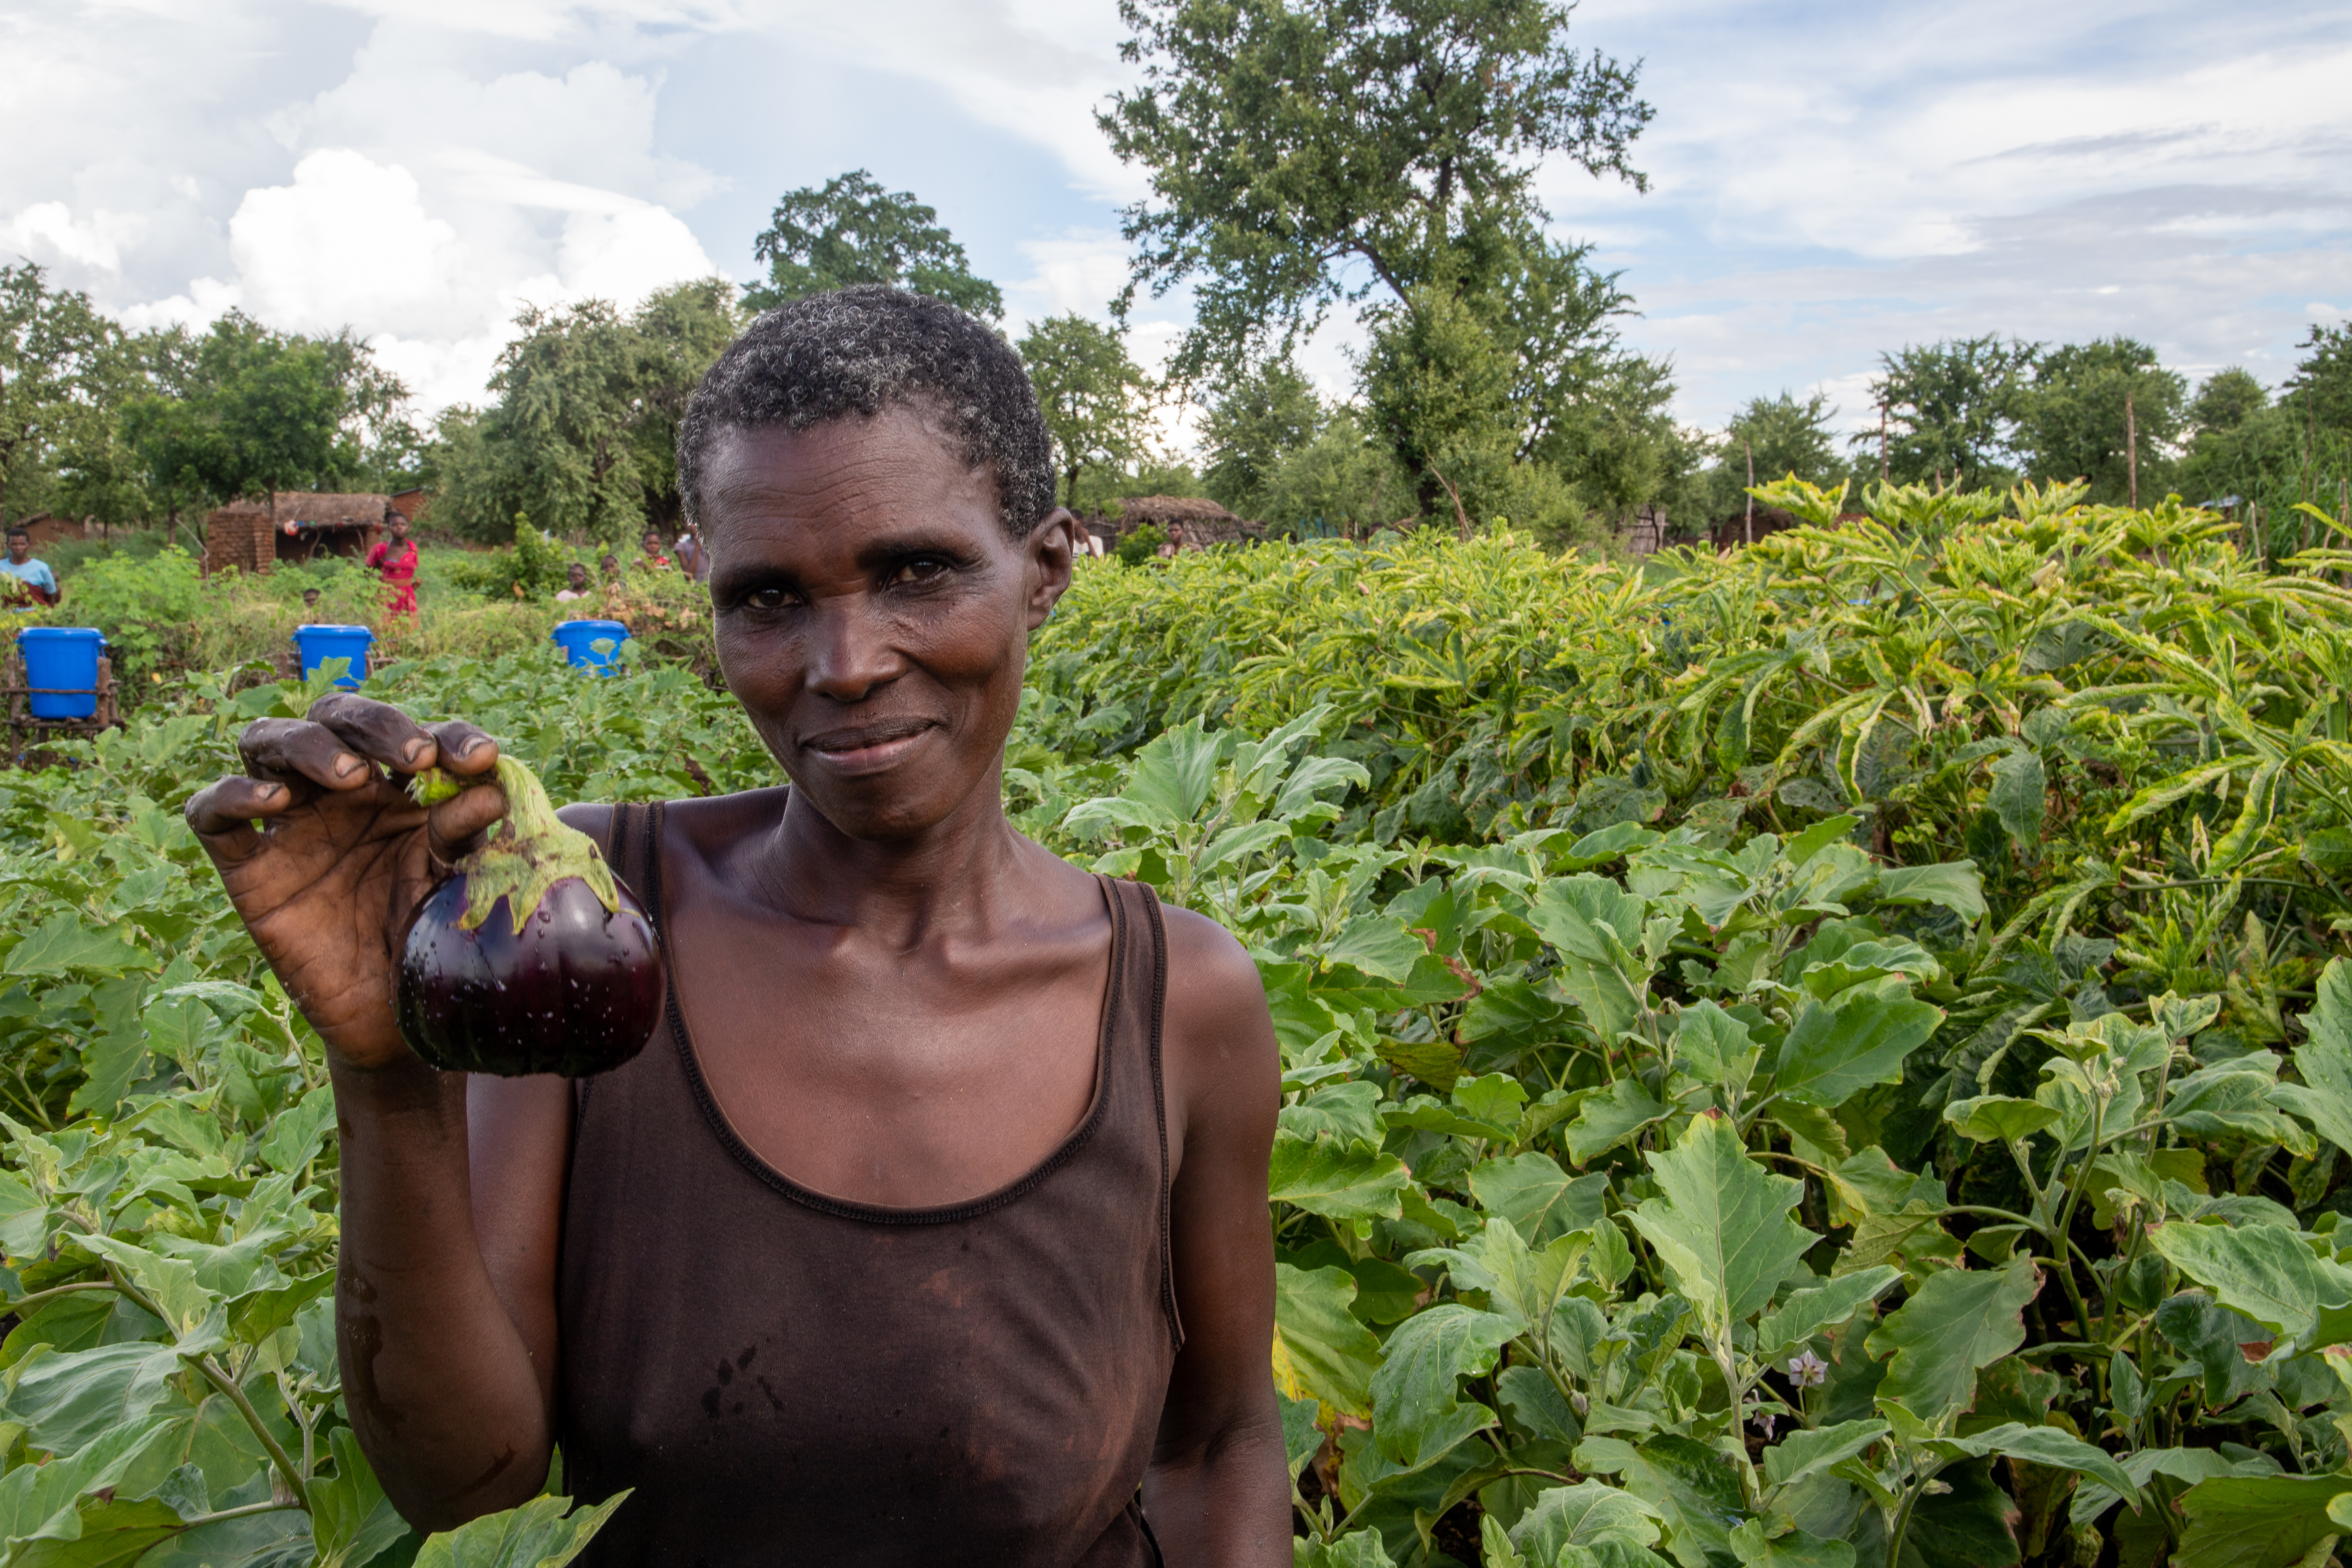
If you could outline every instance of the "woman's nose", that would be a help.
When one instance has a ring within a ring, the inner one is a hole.
[[[858,702],[899,673],[904,664],[890,642],[886,619],[872,613],[866,595],[850,595],[818,601],[806,680],[808,689],[840,702]]]

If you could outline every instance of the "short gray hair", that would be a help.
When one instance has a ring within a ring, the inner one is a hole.
[[[1051,442],[1033,386],[1017,353],[997,331],[950,304],[886,286],[864,285],[808,297],[763,313],[735,340],[704,375],[679,427],[676,447],[679,488],[688,521],[703,523],[703,488],[710,450],[723,431],[780,426],[795,432],[845,418],[870,419],[890,408],[929,406],[942,416],[968,465],[991,468],[997,489],[1001,521],[1010,537],[1023,539],[1055,508],[1055,478]]]

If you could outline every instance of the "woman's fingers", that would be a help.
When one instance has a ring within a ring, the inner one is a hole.
[[[256,818],[265,818],[283,811],[292,803],[292,792],[283,784],[250,777],[222,778],[191,798],[184,808],[185,817],[217,865],[226,868],[242,862],[261,848],[263,840],[251,825]]]
[[[320,699],[308,710],[307,721],[329,730],[352,752],[394,772],[412,773],[435,763],[437,749],[434,736],[396,706],[339,690]]]
[[[466,789],[435,807],[426,816],[428,840],[432,855],[445,863],[453,861],[471,849],[481,835],[505,814],[506,803],[502,791],[491,784]]]
[[[499,753],[496,741],[477,727],[464,721],[440,721],[426,727],[436,746],[440,766],[460,775],[475,775],[493,767]]]
[[[248,725],[239,737],[239,751],[248,773],[256,778],[291,784],[306,783],[336,791],[353,789],[372,780],[371,763],[332,731],[308,721],[264,719]]]

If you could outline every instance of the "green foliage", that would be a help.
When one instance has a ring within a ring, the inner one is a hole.
[[[1705,517],[1717,521],[1744,511],[1748,485],[1788,477],[1822,487],[1845,476],[1846,465],[1836,452],[1832,423],[1836,412],[1820,393],[1801,401],[1785,390],[1775,398],[1753,397],[1730,422],[1717,450],[1717,463],[1707,474]]]
[[[2011,437],[2027,385],[2041,352],[2039,345],[1988,335],[1915,346],[1879,355],[1883,373],[1872,381],[1873,400],[1885,412],[1889,428],[1885,439],[1886,477],[1890,482],[1915,484],[1932,481],[1962,490],[2003,482],[2011,472]],[[1860,468],[1874,468],[1882,438],[1878,431],[1864,431],[1852,437]]]
[[[1297,452],[1315,442],[1327,423],[1322,403],[1309,382],[1287,358],[1270,360],[1223,379],[1209,396],[1201,424],[1202,447],[1208,460],[1202,477],[1213,499],[1245,518],[1264,516],[1274,477]]]
[[[1121,332],[1106,329],[1072,311],[1034,322],[1015,345],[1033,383],[1066,487],[1063,505],[1076,508],[1080,475],[1088,469],[1122,469],[1137,461],[1147,447],[1150,381],[1129,356]]]
[[[743,302],[751,310],[764,310],[813,294],[858,284],[886,284],[937,299],[992,321],[1003,314],[1003,300],[998,287],[970,273],[964,249],[937,220],[937,213],[909,192],[888,193],[862,168],[834,177],[820,188],[803,187],[786,194],[775,207],[769,227],[754,239],[754,256],[769,267],[769,280],[747,287]]]
[[[2286,1568],[2352,1525],[2352,1234],[2342,1229],[2352,1113],[2352,962],[2334,958],[2352,828],[2341,813],[2352,607],[2330,553],[2273,576],[2239,556],[2230,527],[2178,506],[2133,513],[2022,489],[2002,507],[1921,487],[1871,487],[1874,521],[1634,569],[1551,555],[1504,532],[1288,544],[1087,569],[1039,638],[1005,773],[1007,810],[1046,846],[1219,920],[1255,958],[1281,1045],[1283,1096],[1271,1172],[1278,1386],[1305,1563],[1439,1568],[1474,1548],[1486,1564],[1916,1564],[2121,1561]],[[407,1552],[337,1416],[323,1342],[335,1151],[313,1040],[260,971],[172,806],[223,765],[246,719],[300,710],[304,689],[212,679],[68,754],[78,766],[0,778],[0,1100],[13,1124],[0,1172],[0,1288],[21,1310],[1,1412],[24,1433],[0,1482],[17,1539],[104,1540],[112,1561],[204,1531],[303,1561]],[[373,679],[385,696],[482,721],[564,798],[642,799],[774,780],[748,722],[678,657],[635,646],[620,678],[572,678],[549,651],[401,662]],[[419,1552],[551,1560],[579,1538],[545,1500]],[[247,1394],[249,1423],[205,1365]]]
[[[2021,397],[2017,438],[2030,471],[2047,479],[2087,481],[2093,500],[2119,503],[2128,496],[2130,462],[2137,460],[2139,495],[2158,496],[2169,471],[2167,455],[2183,429],[2186,384],[2178,374],[2162,368],[2153,348],[2133,340],[2117,338],[2048,350],[2039,357],[2031,385]],[[2127,441],[2137,440],[2136,460]]]
[[[2306,350],[2283,393],[2281,402],[2313,424],[2340,433],[2352,433],[2352,327],[2313,324],[2300,347]]]
[[[79,291],[53,289],[40,266],[27,262],[0,265],[0,510],[13,520],[52,501],[53,476],[59,468],[90,481],[92,462],[103,462],[111,444],[111,422],[105,406],[127,354],[120,330]],[[100,498],[85,495],[74,499],[87,502]]]
[[[627,317],[605,301],[593,300],[560,310],[528,307],[514,321],[520,334],[503,349],[489,387],[498,400],[482,411],[460,406],[443,414],[434,454],[434,521],[473,541],[505,542],[519,512],[561,535],[629,552],[645,526],[674,524],[682,514],[674,458],[675,432],[695,384],[743,323],[730,283],[709,279],[661,289]]]
[[[1166,533],[1158,525],[1147,523],[1127,531],[1120,537],[1116,547],[1116,559],[1126,565],[1134,566],[1155,558],[1158,549],[1166,542]]]

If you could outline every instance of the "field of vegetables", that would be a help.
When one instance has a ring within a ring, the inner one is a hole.
[[[1042,842],[1223,921],[1257,956],[1283,1043],[1286,1096],[1270,1195],[1281,1292],[1272,1362],[1290,1441],[1302,1568],[1945,1568],[2325,1565],[2351,1522],[2352,1170],[2352,968],[2333,956],[2352,920],[2352,552],[2315,551],[2275,574],[2244,561],[2231,527],[2194,510],[2082,509],[2063,491],[1989,502],[1907,489],[1871,496],[1879,522],[1780,535],[1734,556],[1609,564],[1549,554],[1507,534],[1223,551],[1134,567],[1092,563],[1042,635],[1007,775],[1007,807]],[[422,1542],[385,1505],[340,1416],[330,1320],[336,1187],[332,1112],[315,1040],[256,958],[177,812],[251,717],[301,711],[317,689],[223,670],[168,679],[131,722],[52,768],[0,772],[0,1285],[13,1325],[0,1347],[0,1564],[533,1564],[560,1560],[597,1521],[554,1498]],[[546,652],[440,653],[380,673],[376,694],[488,727],[563,799],[650,799],[772,783],[776,773],[681,629],[619,679],[569,679]]]

